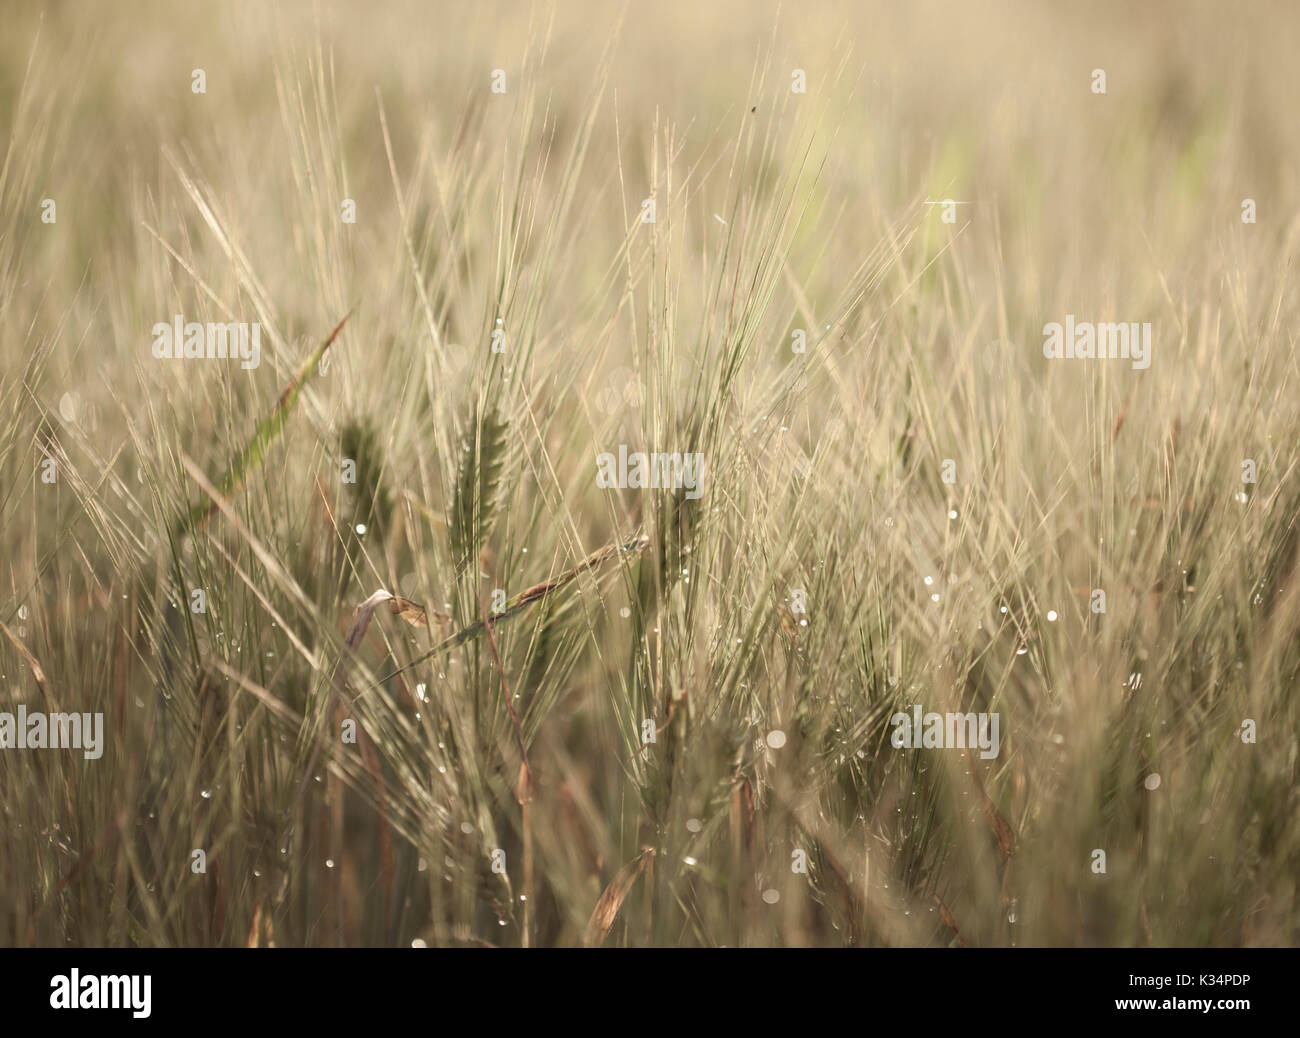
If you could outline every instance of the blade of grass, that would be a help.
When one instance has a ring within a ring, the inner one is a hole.
[[[222,496],[227,498],[261,464],[271,446],[279,436],[296,405],[305,382],[317,369],[322,359],[352,315],[350,310],[299,368],[280,396],[275,406],[259,425],[251,438],[233,460],[216,485]],[[215,501],[210,497],[196,505],[174,525],[174,536],[178,538],[188,528],[194,530],[205,524],[217,507]]]
[[[532,586],[511,599],[503,612],[494,617],[492,622],[496,624],[512,617],[527,606],[552,594],[568,584],[584,571],[597,568],[612,558],[621,555],[638,555],[649,546],[650,541],[647,535],[640,535],[621,544],[612,543],[598,550],[559,577]],[[384,676],[381,680],[387,681],[425,661],[443,654],[483,633],[485,629],[484,621],[479,620],[450,636],[406,665]]]

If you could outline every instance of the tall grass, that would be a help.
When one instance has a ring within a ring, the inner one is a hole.
[[[0,51],[0,505],[8,578],[0,592],[0,709],[103,711],[106,752],[0,751],[0,942],[16,945],[1278,945],[1300,940],[1298,475],[1295,123],[1295,12],[1281,5],[1226,13],[1205,5],[1030,11],[1021,5],[882,9],[672,5],[660,12],[571,4],[497,9],[313,8],[10,10]],[[1153,323],[1152,367],[1043,358],[1042,326],[1065,317]],[[263,364],[154,360],[149,328],[179,313],[192,321],[260,321]],[[913,707],[999,713],[999,756],[893,748],[889,717]],[[704,454],[704,493],[599,489],[594,456],[617,448]],[[1088,90],[1096,66],[1108,68],[1108,94]],[[206,69],[207,94],[191,93],[190,67]],[[1240,223],[1244,197],[1258,200],[1259,223]],[[932,202],[962,200],[952,226]]]

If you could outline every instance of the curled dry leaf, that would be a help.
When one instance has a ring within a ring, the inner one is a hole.
[[[386,590],[379,589],[356,608],[346,639],[349,648],[356,650],[365,634],[375,610],[380,604],[393,600],[394,596]]]
[[[389,603],[391,612],[413,626],[428,627],[430,615],[425,606],[408,599],[394,596]],[[434,622],[441,624],[450,623],[452,618],[446,614],[434,611],[431,615]]]
[[[622,867],[597,901],[584,934],[584,946],[595,947],[603,943],[636,881],[652,861],[656,853],[654,848],[646,847],[638,857]]]
[[[391,612],[413,626],[428,627],[428,612],[424,606],[411,600],[395,596],[383,589],[379,589],[356,608],[346,639],[348,646],[355,651],[363,638],[375,611],[380,605],[387,603]],[[444,614],[434,613],[432,618],[439,623],[445,623],[451,619]]]

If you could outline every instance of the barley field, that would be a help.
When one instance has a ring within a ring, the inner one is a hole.
[[[1300,943],[1300,371],[1296,362],[1300,235],[1300,10],[1290,3],[483,3],[4,3],[0,2],[0,785],[0,946],[748,946],[1294,946]]]

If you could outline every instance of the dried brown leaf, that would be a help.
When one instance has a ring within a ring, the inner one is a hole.
[[[597,947],[603,943],[637,880],[651,862],[657,852],[652,848],[646,847],[638,857],[622,867],[597,901],[587,926],[584,937],[584,946]]]
[[[389,603],[391,612],[400,617],[412,626],[427,627],[429,622],[429,615],[425,606],[408,599],[400,597],[393,597]],[[431,615],[434,621],[440,624],[445,624],[451,622],[452,617],[443,613],[435,612]]]
[[[411,600],[394,595],[383,589],[379,589],[356,608],[346,639],[348,646],[354,651],[359,647],[376,609],[382,604],[387,603],[391,613],[400,617],[412,626],[428,627],[428,612],[424,606]],[[435,621],[439,623],[449,622],[451,618],[443,614],[434,612],[433,616]]]

